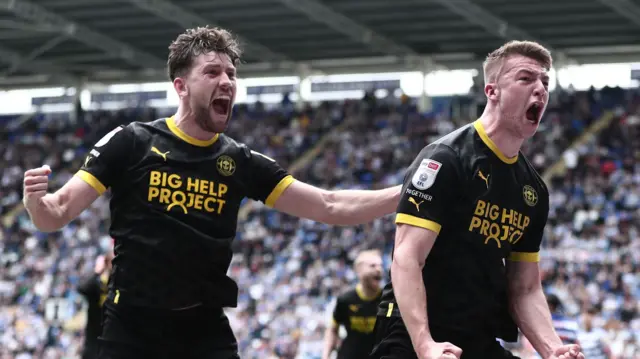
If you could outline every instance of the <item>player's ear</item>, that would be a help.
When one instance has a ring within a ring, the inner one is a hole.
[[[184,79],[180,77],[176,77],[173,81],[173,85],[175,90],[179,97],[182,97],[188,95],[188,88]]]
[[[486,96],[488,100],[497,100],[498,98],[499,93],[499,89],[495,83],[487,83],[484,88],[484,91]]]

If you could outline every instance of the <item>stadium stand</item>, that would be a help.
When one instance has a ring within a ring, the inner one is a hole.
[[[561,168],[551,179],[551,210],[544,243],[543,262],[545,288],[562,298],[571,315],[579,319],[590,309],[594,326],[618,358],[633,358],[640,354],[638,310],[637,306],[640,235],[640,166],[634,134],[640,126],[640,93],[607,88],[583,92],[555,91],[540,131],[527,145],[526,154],[541,171],[561,157]],[[111,127],[137,119],[151,119],[172,111],[130,110],[114,112],[86,112],[84,120],[74,124],[68,117],[36,115],[17,131],[2,134],[2,213],[10,226],[3,226],[0,289],[0,358],[73,358],[82,344],[82,300],[74,288],[83,277],[91,273],[95,256],[108,248],[111,240],[106,234],[109,214],[104,196],[63,231],[47,236],[34,230],[24,213],[19,210],[22,171],[44,161],[52,166],[54,187],[64,182],[78,166],[88,145]],[[319,358],[322,341],[330,301],[356,279],[351,267],[356,252],[367,247],[384,250],[387,269],[394,228],[390,217],[356,228],[336,228],[279,214],[252,202],[239,230],[231,272],[241,288],[239,307],[228,312],[238,337],[243,358]],[[368,97],[360,101],[333,102],[297,110],[286,104],[270,111],[259,105],[238,107],[229,132],[286,165],[300,166],[295,176],[323,187],[380,187],[401,182],[405,168],[423,145],[474,117],[455,117],[450,108],[426,117],[419,114],[415,106],[403,99]],[[456,113],[473,114],[478,101],[463,96],[456,100],[465,109]],[[319,154],[301,165],[294,162],[306,150]],[[525,356],[531,351],[523,340],[514,348]],[[341,131],[328,131],[342,123]],[[320,149],[311,147],[321,141]]]

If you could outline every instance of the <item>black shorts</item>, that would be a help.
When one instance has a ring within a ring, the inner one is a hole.
[[[418,359],[413,347],[407,330],[401,318],[395,317],[378,316],[375,325],[375,344],[370,359]],[[438,337],[432,333],[435,341],[442,342],[449,342],[459,347],[463,350],[462,359],[520,359],[502,347],[495,339],[490,339],[476,341],[464,340],[459,340],[455,338]]]
[[[103,317],[102,334],[99,338],[100,344],[100,350],[99,359],[140,359],[144,358],[163,359],[175,358],[194,359],[239,359],[237,342],[230,326],[228,319],[221,308],[215,308],[197,307],[179,311],[159,310],[106,304],[103,310]]]

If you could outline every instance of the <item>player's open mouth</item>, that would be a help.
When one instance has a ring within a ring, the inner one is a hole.
[[[526,112],[526,116],[527,120],[533,124],[537,124],[539,123],[543,108],[543,103],[541,102],[536,102],[532,104],[531,104],[527,110]]]
[[[228,98],[224,97],[220,97],[213,100],[212,105],[213,108],[216,113],[222,115],[228,115],[228,114],[230,110],[231,100]]]

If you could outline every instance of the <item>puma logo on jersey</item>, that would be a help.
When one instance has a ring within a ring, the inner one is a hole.
[[[151,147],[151,152],[155,153],[162,157],[166,162],[167,159],[167,154],[171,152],[169,151],[163,153],[161,152],[154,146],[155,147]]]
[[[417,209],[418,213],[420,210],[420,206],[424,201],[425,200],[418,202],[412,197],[409,197],[409,202],[415,205]]]
[[[359,306],[357,305],[349,305],[350,310],[353,312],[357,312],[359,308]]]
[[[481,170],[478,170],[478,175],[485,183],[488,190],[489,186],[489,180],[490,174],[486,176],[483,174]]]

